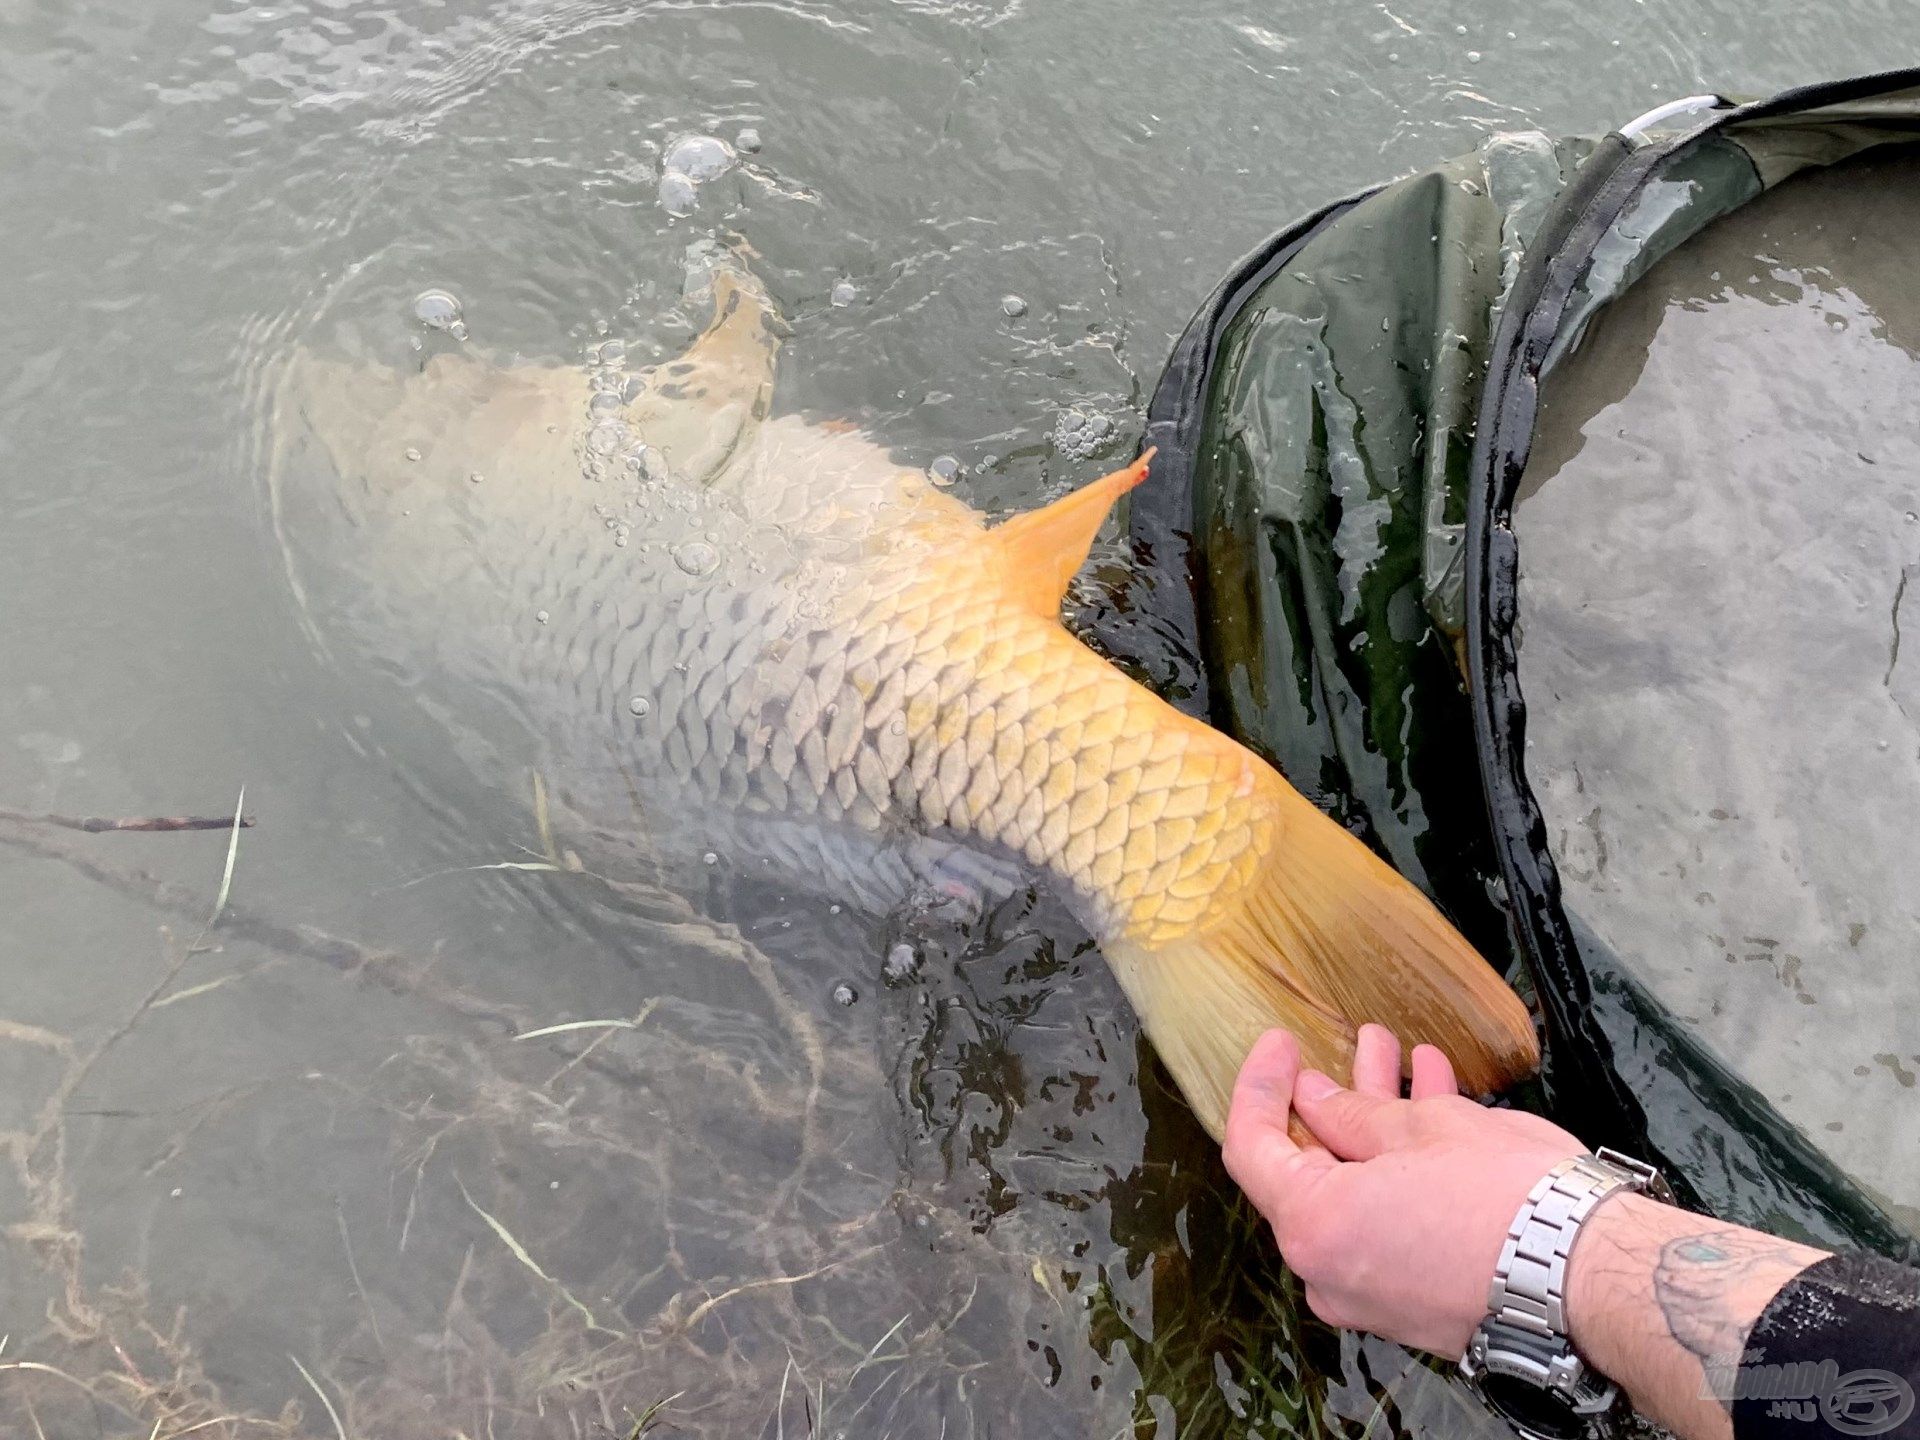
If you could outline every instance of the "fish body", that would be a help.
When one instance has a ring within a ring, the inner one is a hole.
[[[1417,890],[1315,809],[1253,752],[1175,709],[1093,653],[1060,624],[1061,597],[1115,500],[1148,473],[1145,459],[1039,510],[996,526],[857,431],[770,412],[780,322],[753,277],[725,265],[713,272],[715,321],[682,358],[653,368],[616,412],[574,371],[439,358],[414,377],[306,362],[289,385],[288,433],[295,448],[317,444],[346,488],[363,625],[407,624],[427,638],[413,673],[462,672],[521,715],[570,804],[607,836],[638,829],[657,851],[725,844],[881,906],[922,887],[989,893],[1032,875],[1056,887],[1099,943],[1202,1121],[1219,1134],[1234,1071],[1261,1030],[1282,1023],[1301,1034],[1310,1061],[1344,1072],[1357,1020],[1384,1018],[1407,1039],[1443,1043],[1472,1089],[1495,1090],[1534,1067],[1533,1030],[1517,1000]]]

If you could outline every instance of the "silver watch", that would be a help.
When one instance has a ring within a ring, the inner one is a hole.
[[[1489,1289],[1488,1310],[1459,1365],[1478,1393],[1527,1440],[1566,1440],[1589,1433],[1618,1407],[1618,1387],[1589,1367],[1574,1350],[1568,1336],[1564,1310],[1566,1265],[1583,1224],[1599,1204],[1617,1191],[1644,1192],[1668,1201],[1672,1193],[1654,1167],[1604,1148],[1595,1154],[1561,1161],[1530,1191],[1511,1224]]]

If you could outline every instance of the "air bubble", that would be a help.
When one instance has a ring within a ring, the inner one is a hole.
[[[477,484],[483,483],[484,477],[481,472],[476,471],[470,473],[468,477],[470,483]]]
[[[624,360],[626,349],[625,343],[619,339],[608,339],[597,350],[597,359],[604,364],[618,364]]]
[[[613,454],[628,438],[627,426],[617,421],[602,421],[593,426],[587,438],[588,449],[595,455],[604,456]]]
[[[418,462],[422,457],[422,452],[416,447],[409,446],[405,449],[404,454],[405,458],[410,462]]]
[[[856,1003],[858,998],[856,990],[849,984],[842,982],[834,987],[832,994],[833,1003],[843,1007],[850,1007]]]
[[[677,172],[670,172],[662,176],[658,186],[658,200],[668,215],[675,218],[683,218],[693,213],[697,206],[697,187],[688,177]]]
[[[696,134],[680,137],[669,145],[663,158],[663,170],[670,174],[678,174],[697,184],[717,178],[733,168],[737,160],[733,147],[717,137]]]
[[[920,954],[909,944],[902,942],[894,945],[888,952],[883,963],[882,976],[889,985],[898,985],[911,981],[918,973],[922,964]]]
[[[414,299],[412,309],[415,319],[429,330],[452,333],[457,331],[456,338],[465,338],[461,302],[448,291],[434,288],[422,292]]]
[[[649,715],[652,707],[650,699],[644,696],[636,695],[631,698],[628,705],[629,713],[638,718],[644,718]]]
[[[719,858],[716,852],[708,851],[702,855],[702,863],[709,866],[716,865]]]
[[[1006,294],[1000,302],[1003,314],[1010,318],[1018,318],[1025,315],[1028,310],[1028,304],[1023,298],[1015,294]]]
[[[536,612],[535,618],[538,623],[544,625],[548,623],[550,619],[550,613],[545,609],[541,609]]]
[[[830,303],[836,307],[845,307],[851,305],[858,297],[859,292],[851,281],[843,279],[834,285],[830,293]]]
[[[689,575],[704,576],[711,574],[719,565],[719,553],[715,546],[703,540],[693,540],[675,547],[673,551],[674,560],[680,569]]]
[[[629,466],[648,482],[658,484],[670,478],[670,469],[663,454],[655,447],[643,445],[628,457]]]
[[[949,487],[955,482],[960,470],[960,465],[957,459],[950,455],[942,455],[934,459],[928,466],[929,477],[936,486],[943,488]]]
[[[749,127],[739,131],[734,142],[735,149],[741,153],[752,154],[757,153],[762,149],[763,140],[757,129]]]

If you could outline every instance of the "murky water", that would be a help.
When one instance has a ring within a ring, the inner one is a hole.
[[[1285,6],[956,3],[132,3],[0,2],[0,505],[0,803],[19,811],[109,816],[220,812],[248,790],[229,907],[205,937],[228,842],[217,834],[99,834],[0,820],[0,1139],[0,1334],[0,1392],[6,1432],[60,1435],[626,1436],[645,1423],[699,1435],[1261,1434],[1381,1425],[1457,1436],[1485,1423],[1438,1372],[1302,1322],[1206,1146],[1148,1063],[1104,967],[1050,902],[1022,897],[966,929],[835,911],[720,857],[686,893],[612,886],[552,863],[512,723],[362,635],[347,648],[314,634],[275,531],[264,471],[271,386],[301,348],[399,361],[453,343],[575,366],[610,338],[641,362],[676,348],[700,321],[679,299],[688,242],[739,236],[792,321],[782,404],[859,423],[917,463],[957,460],[956,492],[991,510],[1031,502],[1124,451],[1169,339],[1230,259],[1307,206],[1516,125],[1594,129],[1699,88],[1754,91],[1875,66],[1912,36],[1904,0],[1798,5]],[[1187,661],[1089,586],[1084,618],[1175,683]]]

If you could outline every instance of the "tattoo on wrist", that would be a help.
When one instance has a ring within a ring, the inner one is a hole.
[[[1769,1236],[1738,1228],[1724,1228],[1672,1239],[1662,1247],[1653,1277],[1655,1297],[1671,1337],[1701,1362],[1708,1393],[1729,1412],[1747,1340],[1758,1315],[1779,1287],[1806,1263],[1802,1248]]]

